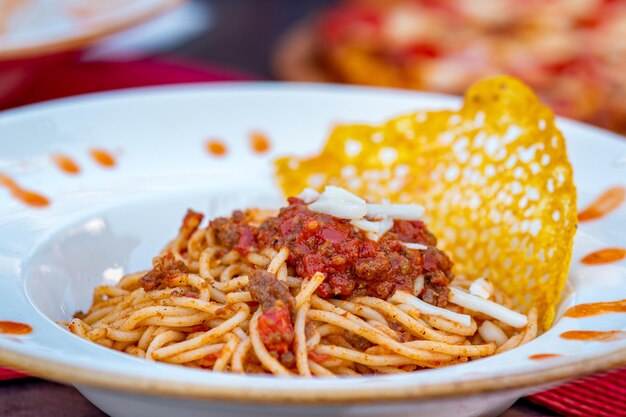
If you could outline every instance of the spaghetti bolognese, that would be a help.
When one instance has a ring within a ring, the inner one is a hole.
[[[421,220],[424,208],[413,204],[371,204],[342,188],[328,186],[322,194],[309,190],[288,200],[289,204],[278,212],[250,209],[212,220],[205,228],[200,227],[204,215],[188,210],[177,237],[153,261],[153,269],[124,276],[117,285],[96,287],[90,310],[63,324],[75,334],[98,344],[146,359],[216,371],[325,377],[400,373],[461,363],[511,349],[537,336],[537,312],[532,308],[527,315],[512,311],[510,301],[484,278],[453,276],[451,259],[437,247],[437,240]]]

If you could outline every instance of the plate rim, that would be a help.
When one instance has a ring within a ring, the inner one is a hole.
[[[60,382],[75,384],[110,390],[171,397],[235,402],[276,404],[281,403],[315,404],[321,401],[335,404],[340,403],[347,404],[390,401],[408,401],[480,394],[543,386],[596,372],[608,370],[621,365],[626,365],[626,348],[620,348],[610,353],[576,363],[564,363],[542,369],[495,377],[485,376],[462,381],[413,386],[407,385],[383,391],[378,386],[371,389],[364,387],[341,390],[319,388],[312,391],[279,391],[262,387],[248,390],[245,399],[238,388],[220,386],[214,383],[203,383],[175,382],[146,377],[126,375],[121,379],[119,372],[96,373],[77,365],[68,365],[40,358],[35,355],[8,349],[0,349],[0,363],[36,375]],[[172,94],[195,91],[200,87],[205,87],[199,93],[219,90],[223,92],[236,86],[236,91],[267,89],[284,91],[303,90],[330,93],[359,93],[385,92],[459,100],[456,96],[384,88],[328,85],[311,83],[243,82],[227,82],[223,83],[197,83],[180,86],[147,87],[77,96],[17,108],[0,115],[0,123],[41,111],[45,112],[60,107],[82,105],[86,103],[96,103],[102,99],[122,100],[147,94]],[[565,122],[575,128],[582,128],[624,145],[624,140],[617,134],[579,122],[559,118],[560,122]]]
[[[257,403],[270,404],[289,403],[314,404],[323,401],[330,404],[350,404],[411,401],[466,396],[526,389],[554,384],[598,372],[607,371],[626,365],[626,347],[612,353],[572,364],[568,363],[509,376],[491,377],[487,376],[476,379],[457,382],[397,387],[385,391],[379,387],[367,388],[362,386],[356,389],[336,390],[331,388],[311,390],[285,391],[262,388],[246,389],[246,397],[242,396],[240,388],[189,382],[156,380],[147,377],[125,375],[121,379],[119,372],[102,372],[94,373],[84,368],[44,360],[25,353],[0,350],[0,364],[11,367],[27,374],[63,383],[128,393],[170,397],[182,399],[213,400],[242,403]]]
[[[296,91],[321,93],[326,94],[342,93],[351,94],[396,94],[453,102],[460,105],[464,96],[421,90],[410,90],[396,87],[355,85],[318,81],[243,80],[236,81],[204,81],[123,88],[112,90],[80,94],[27,104],[7,109],[0,112],[0,124],[14,117],[23,117],[33,111],[53,111],[57,107],[83,105],[83,103],[91,104],[100,100],[121,100],[130,99],[144,95],[176,94],[187,93],[223,93],[229,90],[246,91],[274,90],[282,92]],[[598,126],[555,114],[556,125],[560,128],[567,125],[593,133],[622,146],[626,145],[626,135]],[[188,0],[169,0],[177,2]]]

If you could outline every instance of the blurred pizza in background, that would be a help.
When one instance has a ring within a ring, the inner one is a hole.
[[[327,80],[358,84],[386,86],[460,94],[476,80],[490,75],[506,73],[520,78],[533,87],[558,114],[578,119],[621,132],[626,132],[626,0],[354,0],[342,2],[322,12],[295,30],[280,45],[276,60],[279,74],[289,79],[312,79],[312,68],[304,68],[303,63],[312,67]],[[299,55],[298,62],[286,55]],[[302,59],[304,49],[308,57]]]

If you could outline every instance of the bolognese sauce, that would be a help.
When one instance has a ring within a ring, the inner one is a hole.
[[[418,297],[427,302],[442,307],[448,303],[448,285],[453,278],[451,261],[447,255],[436,248],[436,239],[422,221],[395,220],[392,228],[377,241],[369,239],[363,231],[355,227],[348,221],[325,214],[311,211],[302,199],[291,197],[288,205],[275,216],[267,218],[258,228],[248,223],[245,213],[236,210],[230,218],[218,218],[211,222],[218,242],[227,249],[234,249],[244,255],[249,251],[268,247],[278,250],[283,247],[290,249],[287,264],[299,276],[309,278],[319,271],[327,277],[316,292],[326,299],[332,297],[345,298],[358,295],[372,296],[385,299],[392,295],[396,289],[413,290],[417,277],[423,277],[424,285]],[[427,249],[419,250],[406,248],[405,243],[423,244]]]

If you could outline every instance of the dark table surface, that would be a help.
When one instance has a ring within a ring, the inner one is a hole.
[[[33,378],[24,378],[26,379],[0,382],[0,416],[7,417],[106,417],[106,415],[88,402],[77,390],[72,387]],[[558,415],[535,405],[526,400],[520,400],[513,407],[499,417],[534,417],[545,416],[552,417]]]
[[[333,0],[193,0],[208,5],[214,17],[212,25],[196,37],[170,51],[166,55],[220,64],[247,71],[262,78],[272,78],[270,59],[272,48],[279,38],[290,26],[314,11],[337,2]]]
[[[336,2],[332,0],[194,0],[206,4],[211,10],[213,18],[212,25],[192,39],[162,53],[164,57],[184,58],[223,66],[245,71],[262,79],[269,79],[273,77],[270,62],[270,58],[273,46],[282,34],[289,26],[319,8]],[[103,413],[93,406],[72,387],[32,378],[0,382],[0,416],[5,417],[105,417]],[[556,416],[558,415],[525,400],[521,400],[501,417],[542,416]]]

